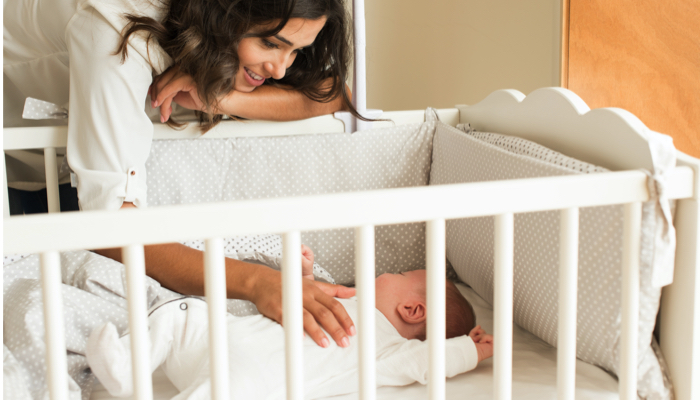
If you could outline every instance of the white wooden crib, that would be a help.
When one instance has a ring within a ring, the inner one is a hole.
[[[518,398],[511,388],[512,325],[513,217],[516,213],[547,210],[561,210],[561,242],[560,307],[557,371],[558,398],[575,398],[576,279],[579,208],[610,204],[625,204],[623,312],[623,350],[619,389],[621,399],[636,398],[636,327],[638,315],[639,234],[641,202],[648,200],[647,175],[641,171],[623,170],[611,173],[430,186],[210,204],[169,206],[115,212],[86,212],[12,217],[4,219],[4,253],[41,253],[47,344],[47,364],[52,399],[66,399],[65,359],[58,252],[73,249],[123,247],[129,290],[129,323],[132,334],[136,398],[149,399],[153,396],[145,342],[147,326],[144,292],[132,288],[144,287],[143,245],[199,238],[206,238],[206,294],[210,306],[212,391],[217,399],[227,398],[225,346],[225,293],[220,239],[234,235],[282,232],[284,247],[284,305],[287,352],[287,398],[303,399],[300,373],[302,332],[300,254],[300,232],[343,227],[355,228],[356,283],[360,302],[360,398],[375,398],[373,331],[374,285],[374,226],[427,220],[426,239],[429,315],[444,307],[445,251],[445,220],[490,215],[495,216],[495,265],[493,395],[499,399]],[[642,124],[629,113],[612,109],[591,111],[576,95],[561,88],[540,89],[527,97],[516,91],[497,91],[479,104],[438,111],[442,121],[450,125],[468,121],[479,129],[524,137],[582,160],[608,165],[644,166],[649,155],[644,153]],[[679,399],[698,399],[700,387],[700,302],[698,298],[698,181],[700,161],[679,153],[677,167],[667,175],[668,196],[678,200],[675,216],[677,243],[674,283],[663,290],[660,323],[660,342]],[[344,124],[328,116],[293,123],[224,122],[200,140],[231,135],[266,135],[342,131]],[[65,144],[65,130],[60,128],[4,129],[4,149],[46,148],[47,164],[51,166],[52,148]],[[444,355],[444,320],[428,317],[428,336],[431,349],[429,391],[431,399],[445,398]],[[423,111],[387,112],[382,117],[392,120],[375,125],[398,124],[423,120]],[[158,125],[157,137],[196,137],[196,127],[179,133]],[[622,143],[627,152],[616,151]]]
[[[5,254],[40,253],[47,345],[46,360],[50,398],[66,400],[68,391],[65,375],[66,358],[58,251],[122,246],[126,271],[136,399],[154,398],[146,346],[147,324],[145,301],[144,280],[143,245],[206,238],[206,292],[209,305],[212,394],[215,399],[228,398],[224,276],[221,237],[276,232],[283,233],[284,253],[283,281],[286,346],[287,399],[303,399],[301,352],[302,330],[300,232],[346,227],[355,229],[356,284],[359,300],[360,399],[375,399],[374,314],[375,226],[427,221],[426,238],[429,316],[438,315],[445,305],[445,220],[484,216],[495,217],[495,263],[493,397],[499,399],[519,398],[512,387],[514,214],[559,209],[561,223],[560,284],[556,391],[558,399],[573,399],[576,392],[576,314],[578,242],[578,208],[625,203],[625,235],[624,240],[622,350],[619,390],[620,399],[634,399],[637,395],[637,337],[641,203],[649,199],[646,174],[635,169],[648,168],[650,162],[641,122],[630,114],[619,110],[598,110],[591,113],[581,99],[567,90],[548,88],[533,92],[527,102],[518,91],[497,91],[479,104],[438,111],[441,121],[452,126],[467,122],[477,129],[522,137],[586,162],[613,167],[611,173],[430,186],[221,203],[169,206],[114,212],[59,213],[55,148],[66,147],[66,129],[53,127],[4,129],[3,150],[45,149],[49,215],[10,217],[6,189],[3,250]],[[666,187],[669,198],[678,199],[675,215],[677,242],[674,281],[663,290],[659,324],[661,348],[669,367],[677,399],[700,399],[700,276],[698,269],[700,161],[678,152],[678,166],[667,175]],[[356,122],[346,117],[345,122],[326,116],[303,121],[280,123],[225,121],[199,140],[238,136],[266,136],[354,131]],[[444,364],[444,318],[429,317],[427,334],[431,351],[428,391],[431,399],[447,398]],[[359,111],[373,117],[380,115],[364,110],[364,20],[356,18],[356,62],[354,95]],[[424,111],[402,111],[380,114],[386,121],[374,123],[374,128],[423,121]],[[177,132],[156,123],[155,139],[199,138],[196,126]],[[359,1],[354,12],[360,17],[365,13]],[[357,120],[359,131],[369,126]]]

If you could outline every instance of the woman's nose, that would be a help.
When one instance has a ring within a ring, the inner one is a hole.
[[[274,61],[266,63],[266,67],[267,71],[272,77],[272,78],[277,80],[281,79],[285,76],[286,70],[286,63],[281,61]]]
[[[284,54],[278,58],[269,62],[265,63],[265,67],[267,71],[272,77],[272,78],[277,80],[282,79],[285,75],[287,67],[290,67],[294,59],[291,54]]]

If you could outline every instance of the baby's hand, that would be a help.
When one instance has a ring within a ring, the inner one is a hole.
[[[302,258],[302,277],[307,279],[314,280],[313,270],[314,260],[314,255],[311,249],[307,245],[302,244],[301,248]]]
[[[493,336],[486,333],[480,326],[476,326],[469,334],[475,344],[477,350],[478,358],[478,362],[482,361],[493,356]]]

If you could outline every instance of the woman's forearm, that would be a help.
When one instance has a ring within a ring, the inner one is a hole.
[[[341,96],[327,103],[321,103],[312,100],[296,90],[264,85],[249,93],[234,91],[221,101],[218,108],[221,113],[248,119],[276,121],[284,121],[299,120],[332,113],[343,110],[344,106]]]
[[[146,274],[168,289],[187,295],[204,295],[204,252],[176,243],[165,244],[145,246],[144,250],[146,269]],[[237,299],[252,300],[255,279],[261,266],[232,259],[226,258],[227,297]],[[121,248],[96,250],[97,253],[120,262],[122,261]]]

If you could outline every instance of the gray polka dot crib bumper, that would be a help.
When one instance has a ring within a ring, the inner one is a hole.
[[[345,192],[390,188],[603,172],[608,170],[566,156],[526,140],[497,134],[472,131],[467,125],[457,129],[437,121],[435,111],[427,109],[425,123],[359,132],[265,138],[246,137],[217,140],[176,140],[155,142],[148,163],[149,203],[153,205],[234,200]],[[616,374],[619,363],[622,236],[622,206],[582,208],[580,218],[578,328],[577,357]],[[556,211],[519,214],[515,217],[515,243],[514,322],[556,347],[557,333],[559,217]],[[461,279],[489,302],[493,297],[493,217],[447,221],[447,258]],[[642,259],[639,338],[639,366],[638,393],[643,398],[670,399],[671,388],[657,344],[652,338],[661,290],[652,284],[650,264]],[[425,228],[423,223],[376,226],[376,274],[405,271],[425,267]],[[352,229],[302,232],[302,241],[315,250],[319,264],[324,266],[339,284],[354,285],[354,238]]]

